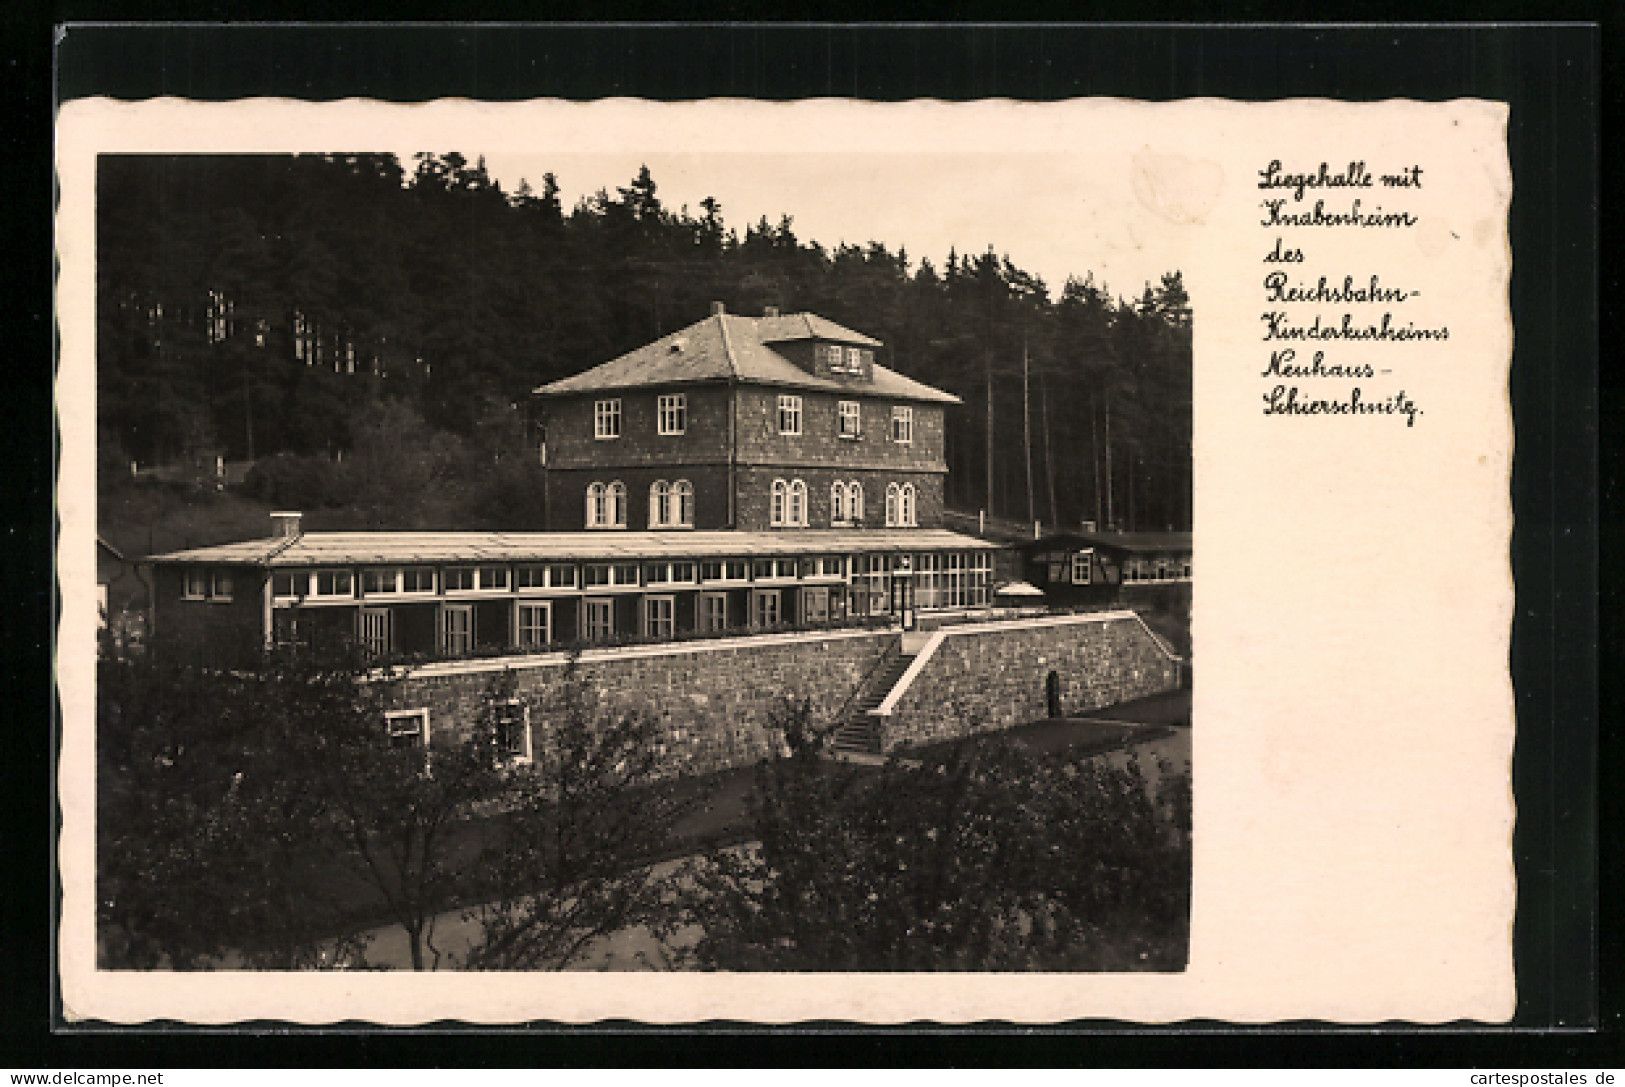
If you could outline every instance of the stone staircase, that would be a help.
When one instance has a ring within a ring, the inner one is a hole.
[[[900,653],[872,677],[867,689],[851,705],[845,717],[832,733],[830,747],[834,756],[878,756],[882,753],[881,739],[873,713],[891,692],[915,659],[915,653]]]

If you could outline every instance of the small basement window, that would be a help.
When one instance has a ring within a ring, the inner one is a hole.
[[[426,707],[406,710],[388,711],[384,714],[388,741],[392,748],[418,748],[427,746],[429,739],[429,711]]]
[[[517,699],[508,699],[495,705],[496,744],[503,758],[514,763],[529,763],[532,757],[531,744],[530,713],[529,705]]]

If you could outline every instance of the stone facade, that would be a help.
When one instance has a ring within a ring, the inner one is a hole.
[[[744,464],[802,466],[810,465],[934,472],[945,472],[943,410],[940,405],[879,398],[860,388],[840,394],[798,389],[742,386],[738,390],[738,460]],[[780,395],[800,396],[802,404],[801,434],[780,434],[778,414]],[[905,443],[891,441],[892,407],[912,407],[912,440]],[[838,405],[844,401],[859,404],[859,429],[857,437],[840,437]]]
[[[660,724],[664,757],[672,775],[701,774],[750,765],[773,753],[768,715],[786,698],[811,700],[816,724],[831,725],[901,636],[896,630],[765,635],[700,643],[589,651],[577,659],[577,679],[593,715],[651,714]],[[1046,718],[1046,679],[1052,670],[1059,675],[1063,710],[1075,713],[1178,687],[1181,667],[1130,612],[976,624],[936,632],[939,643],[889,717],[882,733],[886,746],[927,742]],[[569,657],[550,655],[423,666],[400,680],[391,700],[398,709],[428,709],[433,742],[469,734],[494,680],[511,670],[517,698],[536,706],[532,742],[543,743],[540,721],[565,681]]]
[[[664,757],[673,776],[708,773],[753,764],[772,753],[768,716],[783,698],[810,698],[816,714],[836,714],[898,636],[892,631],[757,636],[697,644],[586,652],[577,660],[577,676],[590,711],[596,716],[647,713],[660,722]],[[555,655],[422,667],[401,680],[392,700],[401,709],[428,708],[432,740],[469,734],[494,679],[511,669],[518,698],[542,708],[533,712],[541,715],[565,683],[568,657]],[[541,730],[533,727],[533,742],[541,742]]]
[[[680,388],[628,389],[557,398],[547,403],[548,467],[546,524],[551,531],[577,531],[585,528],[587,487],[619,480],[628,488],[627,530],[648,528],[648,488],[657,481],[689,480],[695,491],[694,529],[769,529],[770,487],[774,478],[801,479],[809,485],[809,527],[830,527],[830,485],[837,479],[863,482],[867,525],[883,526],[886,485],[912,483],[918,491],[916,521],[922,529],[939,525],[944,491],[944,411],[940,405],[879,398],[859,389],[843,394],[742,385],[729,387],[697,385]],[[658,396],[681,391],[686,397],[687,422],[683,435],[659,435],[656,420]],[[594,404],[602,398],[620,401],[621,436],[611,439],[594,439]],[[802,431],[796,435],[779,433],[778,404],[780,394],[802,398]],[[860,429],[857,438],[839,436],[839,405],[843,400],[859,404]],[[891,441],[892,407],[908,407],[912,413],[912,439],[906,442]],[[738,435],[731,471],[729,447]],[[730,473],[734,499],[730,510]]]
[[[1168,653],[1133,613],[1111,612],[942,629],[931,636],[938,641],[911,684],[883,721],[883,748],[947,740],[969,731],[993,731],[1049,717],[1047,685],[1050,672],[1057,674],[1062,713],[1077,714],[1179,687],[1182,663]]]

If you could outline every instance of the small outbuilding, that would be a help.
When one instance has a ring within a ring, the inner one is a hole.
[[[1110,603],[1133,597],[1143,590],[1163,586],[1189,585],[1192,575],[1192,535],[1188,532],[1078,532],[1056,533],[1020,546],[1022,577],[1042,590],[1051,604]]]

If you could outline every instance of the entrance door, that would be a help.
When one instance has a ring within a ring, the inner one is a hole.
[[[780,590],[754,590],[753,595],[753,606],[752,625],[757,628],[768,628],[777,626],[781,623]]]
[[[913,582],[913,577],[906,564],[901,570],[894,572],[891,582],[891,612],[900,617],[904,628],[912,630],[915,624]]]
[[[473,610],[471,605],[444,605],[442,613],[441,645],[443,653],[453,656],[466,655],[472,651]]]
[[[719,632],[727,629],[727,598],[725,594],[716,593],[714,594],[702,594],[700,598],[700,630],[708,632]]]
[[[392,651],[390,612],[387,608],[361,608],[358,615],[358,641],[368,655],[377,658],[387,657]]]
[[[533,649],[545,647],[551,641],[551,603],[519,603],[517,607],[517,634],[516,643],[519,647]]]
[[[827,587],[809,588],[802,589],[801,594],[802,611],[801,620],[806,623],[823,623],[829,621],[829,605],[830,591]]]

